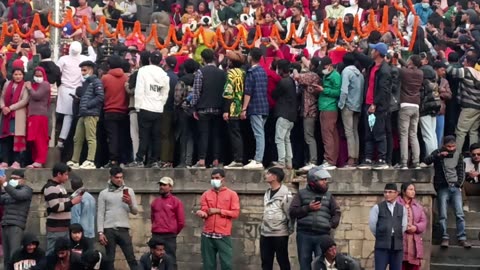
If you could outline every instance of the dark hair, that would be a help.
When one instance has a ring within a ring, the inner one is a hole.
[[[165,243],[163,241],[156,239],[152,238],[148,241],[147,245],[148,243],[148,245],[151,249],[155,249],[157,246],[162,245],[160,246],[165,246]]]
[[[451,135],[447,135],[449,136],[445,136],[443,139],[443,145],[450,144],[448,143],[456,142],[456,140],[455,136]]]
[[[83,234],[84,230],[81,224],[77,223],[74,223],[70,225],[69,228],[70,233],[75,232],[73,233],[78,232],[82,232]]]
[[[95,39],[103,35],[103,32],[99,32],[95,34],[93,36],[94,40]]]
[[[480,143],[474,143],[470,145],[469,150],[471,153],[473,150],[480,149]]]
[[[65,237],[61,237],[56,239],[54,247],[55,254],[59,252],[59,251],[63,251],[71,249],[70,248],[70,243],[69,239],[63,238]]]
[[[70,178],[70,182],[72,190],[74,190],[74,191],[84,186],[83,181],[81,177],[77,176],[77,175],[72,173],[69,178]]]
[[[346,53],[343,57],[343,61],[346,67],[347,66],[354,65],[355,63],[355,55],[353,53],[349,52],[350,53]]]
[[[402,183],[401,187],[400,191],[401,189],[401,196],[403,197],[406,191],[410,185],[413,185],[415,188],[415,186],[412,181],[408,181],[403,183]]]
[[[197,69],[198,71],[199,65],[196,61],[192,59],[188,59],[183,63],[183,67],[184,67],[186,73],[191,74],[193,74]]]
[[[159,65],[161,62],[163,57],[161,53],[158,51],[154,51],[156,52],[151,53],[149,57],[150,63],[153,65]]]
[[[129,62],[126,60],[122,60],[122,64],[121,67],[124,73],[129,73],[131,71],[131,67]]]
[[[254,48],[250,50],[250,55],[253,61],[258,63],[260,60],[263,54],[260,48]]]
[[[64,174],[71,171],[71,168],[64,163],[56,163],[52,169],[52,176],[57,178],[58,174]]]
[[[213,50],[210,49],[206,49],[202,51],[201,54],[202,59],[207,63],[212,63],[214,60],[214,54]]]
[[[114,166],[109,170],[110,176],[114,177],[112,176],[114,176],[120,173],[123,173],[123,169],[121,167],[117,166]]]
[[[459,58],[459,54],[456,52],[451,52],[448,56],[448,62],[455,63],[453,62],[458,62],[460,57]]]
[[[465,58],[467,63],[471,66],[475,66],[475,65],[477,61],[477,56],[475,55],[469,55],[467,54]]]
[[[288,60],[282,59],[277,62],[277,70],[281,71],[283,73],[289,73],[290,67],[290,62]]]
[[[112,56],[108,57],[107,62],[110,69],[121,68],[122,66],[122,58],[120,56],[116,55],[110,55]]]
[[[268,170],[267,172],[271,174],[276,176],[278,181],[278,182],[282,182],[284,179],[285,175],[284,170],[278,167],[273,167],[269,169]]]
[[[199,11],[200,4],[204,3],[203,4],[205,5],[205,9],[204,11],[205,13],[210,12],[209,6],[207,2],[205,1],[200,1],[197,6],[197,11]]]
[[[41,47],[38,53],[40,54],[41,59],[46,59],[51,57],[51,49],[48,47]]]
[[[369,44],[370,43],[375,44],[379,42],[382,36],[380,32],[376,30],[372,31],[369,35],[367,39]]]
[[[319,65],[320,65],[321,59],[320,57],[315,56],[313,57],[312,57],[310,61],[310,65],[311,65],[313,70],[316,71],[314,70],[318,69]]]
[[[212,170],[211,175],[212,176],[218,174],[223,177],[225,177],[225,172],[224,170],[219,168],[216,168]]]
[[[412,60],[413,65],[417,67],[418,68],[420,68],[422,66],[421,59],[419,55],[411,55],[410,58],[411,62]]]
[[[25,72],[23,68],[21,68],[15,67],[17,68],[13,68],[12,71],[12,76],[15,72],[16,71],[20,71],[24,76],[25,74]]]
[[[149,64],[150,56],[150,52],[148,51],[144,51],[140,53],[140,62],[142,66],[145,66]]]
[[[188,2],[185,6],[185,8],[190,7],[188,6],[193,6],[195,8],[194,4],[192,2]]]

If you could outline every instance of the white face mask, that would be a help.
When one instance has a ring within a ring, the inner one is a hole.
[[[356,0],[350,0],[349,2],[350,6],[356,6]]]
[[[42,83],[44,80],[44,78],[42,77],[34,77],[33,80],[34,78],[34,82],[38,83]]]
[[[9,185],[13,187],[17,187],[19,183],[19,180],[13,179],[12,178],[9,182]]]
[[[326,75],[330,74],[330,70],[327,68],[328,69],[323,69],[322,72],[325,76]]]
[[[219,179],[211,179],[211,184],[214,189],[219,189],[221,186],[221,180]]]
[[[423,3],[421,4],[423,9],[428,9],[430,6],[430,4],[428,3]]]
[[[82,75],[82,82],[86,81],[90,76],[89,74],[85,74],[87,75]]]

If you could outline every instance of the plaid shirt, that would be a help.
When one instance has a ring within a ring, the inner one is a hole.
[[[245,88],[244,94],[251,97],[248,107],[247,111],[248,115],[268,115],[269,111],[269,106],[267,96],[267,81],[268,83],[267,75],[264,69],[260,65],[255,65],[248,70],[246,75]]]

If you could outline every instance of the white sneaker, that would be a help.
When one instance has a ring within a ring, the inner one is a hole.
[[[263,164],[260,162],[254,161],[256,160],[251,160],[247,165],[243,166],[243,169],[264,169]]]
[[[80,167],[80,169],[96,169],[96,167],[94,163],[92,161],[86,160]]]
[[[432,166],[433,165],[427,165],[427,164],[423,162],[421,163],[420,164],[420,168],[428,168]]]
[[[79,169],[80,167],[79,163],[74,162],[72,161],[68,161],[67,163],[67,167],[68,166],[73,169]]]
[[[321,166],[324,168],[322,169],[329,170],[333,170],[337,168],[335,165],[329,164],[326,160]]]
[[[304,171],[307,172],[316,166],[316,165],[312,163],[309,163],[304,166],[305,167],[300,168],[300,171]]]

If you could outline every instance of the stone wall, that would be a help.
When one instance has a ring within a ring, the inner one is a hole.
[[[430,171],[385,171],[381,172],[363,171],[344,171],[338,170],[332,173],[333,179],[329,189],[334,193],[342,211],[341,224],[334,233],[339,249],[361,259],[362,265],[368,269],[373,269],[373,251],[374,239],[368,228],[368,216],[370,208],[382,199],[383,188],[386,182],[400,182],[407,179],[416,178],[418,198],[425,207],[429,222],[428,228],[424,235],[425,252],[426,256],[423,269],[429,269],[429,263],[431,236],[431,212],[433,188],[430,182]],[[199,209],[199,200],[203,191],[209,188],[210,170],[160,170],[130,169],[125,172],[126,184],[134,189],[139,206],[139,214],[130,218],[131,232],[137,258],[147,251],[146,244],[150,236],[150,203],[155,199],[158,189],[156,182],[163,176],[173,177],[175,181],[175,193],[184,202],[187,226],[177,238],[177,256],[179,263],[179,269],[201,269],[200,240],[202,221],[194,216],[193,212]],[[263,193],[268,186],[263,182],[263,171],[253,171],[238,170],[227,172],[228,186],[240,193],[241,215],[234,223],[232,238],[234,247],[234,269],[245,270],[260,270],[259,241],[259,232],[263,209]],[[36,193],[32,205],[28,226],[28,230],[38,232],[43,245],[45,237],[45,204],[39,191],[50,175],[49,170],[27,171],[27,177]],[[109,173],[105,170],[75,172],[84,179],[85,185],[95,197],[106,185]],[[295,234],[290,237],[289,251],[293,269],[299,269],[296,253]],[[302,179],[288,175],[288,184],[294,192],[298,186],[303,187],[305,183]],[[128,269],[123,259],[123,255],[118,249],[116,269]]]

